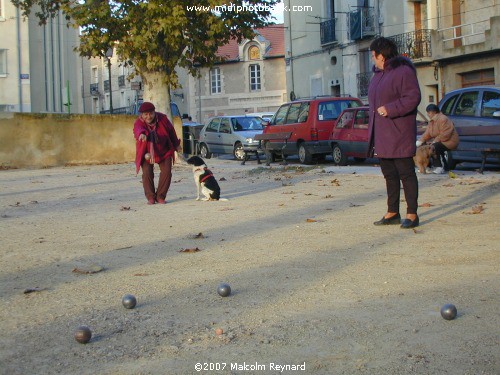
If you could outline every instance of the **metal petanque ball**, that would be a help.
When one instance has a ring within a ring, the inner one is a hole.
[[[75,340],[80,343],[85,344],[89,342],[92,336],[92,332],[88,326],[79,326],[75,332],[74,335]]]
[[[150,153],[146,153],[145,156],[145,160],[149,161],[151,158],[151,154]]]
[[[231,293],[231,288],[228,284],[224,283],[223,283],[219,285],[217,289],[217,292],[220,296],[225,297],[229,296]]]
[[[440,312],[442,317],[447,320],[454,320],[457,315],[457,308],[452,304],[446,304],[441,308]]]
[[[122,299],[122,303],[124,307],[128,309],[132,309],[136,306],[137,302],[136,298],[134,296],[130,294],[126,294]]]

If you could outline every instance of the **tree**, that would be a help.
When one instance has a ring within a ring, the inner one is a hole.
[[[217,61],[216,52],[219,46],[226,44],[231,39],[241,40],[254,38],[254,28],[263,27],[271,23],[271,8],[280,0],[234,0],[230,2],[222,0],[152,0],[148,1],[134,0],[117,1],[101,0],[11,0],[14,4],[22,10],[24,16],[28,16],[33,10],[41,25],[61,11],[65,14],[69,26],[81,28],[81,43],[78,48],[80,55],[88,57],[104,57],[107,50],[114,46],[121,60],[131,63],[144,82],[144,99],[155,103],[159,111],[170,114],[170,88],[179,87],[175,68],[179,66],[185,68],[193,75],[197,75],[197,68],[211,66]]]

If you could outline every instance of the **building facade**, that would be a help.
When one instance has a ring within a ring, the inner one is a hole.
[[[284,56],[284,32],[283,25],[279,24],[255,30],[257,35],[251,40],[244,40],[240,43],[234,40],[226,45],[220,47],[217,54],[224,60],[210,68],[203,68],[199,70],[199,77],[194,77],[184,72],[179,72],[179,78],[182,88],[173,91],[172,98],[178,105],[182,113],[188,114],[197,122],[204,123],[211,117],[217,115],[231,115],[258,112],[274,112],[286,99],[286,90]]]
[[[83,112],[81,97],[82,79],[81,61],[78,55],[74,50],[79,44],[79,37],[78,30],[66,26],[67,21],[62,13],[49,20],[46,25],[40,26],[36,17],[31,15],[27,18],[22,17],[20,10],[9,1],[0,1],[0,112],[79,113]],[[35,8],[32,13],[36,12]]]
[[[292,11],[285,12],[285,48],[287,92],[292,98],[322,95],[352,95],[366,101],[368,84],[372,75],[369,46],[372,40],[378,36],[392,38],[398,46],[400,52],[411,58],[416,66],[422,92],[421,112],[428,103],[437,103],[444,93],[456,88],[476,84],[500,84],[500,46],[497,41],[500,19],[500,8],[498,0],[469,1],[451,0],[309,0],[307,8],[300,0],[284,0],[285,6]]]
[[[85,113],[92,114],[133,114],[136,110],[138,101],[142,99],[142,83],[140,77],[134,75],[134,67],[125,65],[117,55],[115,49],[111,49],[106,52],[107,56],[102,58],[82,58],[82,69],[83,83],[82,94]]]

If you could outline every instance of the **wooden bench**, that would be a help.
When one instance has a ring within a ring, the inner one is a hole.
[[[280,132],[278,133],[259,134],[255,136],[255,140],[259,140],[259,149],[264,151],[266,155],[266,165],[269,166],[272,158],[272,153],[267,149],[265,141],[272,141],[272,140],[285,142],[281,148],[281,156],[283,160],[283,164],[286,164],[286,158],[284,154],[284,150],[287,145],[288,140],[291,136],[293,132]],[[262,143],[264,140],[264,146]]]

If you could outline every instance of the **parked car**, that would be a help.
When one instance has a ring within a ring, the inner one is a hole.
[[[353,157],[358,161],[364,161],[368,153],[368,136],[369,106],[363,106],[361,107],[349,108],[344,110],[339,117],[332,131],[328,140],[324,141],[320,141],[322,148],[331,150],[333,160],[336,165],[346,165],[349,157]]]
[[[283,140],[268,140],[264,142],[263,147],[268,155],[273,159],[279,154],[286,155],[298,155],[300,163],[307,164],[312,162],[313,157],[324,157],[330,154],[331,150],[328,145],[320,142],[328,139],[336,120],[344,109],[362,106],[363,104],[358,98],[350,97],[317,97],[315,98],[298,100],[286,103],[280,107],[267,127],[266,125],[263,134],[291,132],[291,136],[286,142]]]
[[[475,162],[480,163],[482,160],[482,155],[480,151],[470,151],[489,148],[496,149],[500,149],[500,85],[494,86],[477,86],[458,89],[447,93],[439,103],[440,110],[453,121],[460,138],[460,143],[457,150],[445,154],[450,168],[454,168],[458,162]],[[500,158],[492,156],[487,158],[487,163],[492,163],[496,164],[500,163]]]
[[[369,106],[363,106],[361,107],[349,108],[344,110],[339,117],[334,127],[328,140],[320,142],[322,148],[327,148],[331,150],[333,161],[336,165],[347,165],[349,157],[353,157],[358,162],[364,161],[367,157],[369,144],[368,139],[369,113]],[[421,120],[426,118],[419,114],[417,117],[417,133],[422,134],[424,130],[423,126],[427,124]]]
[[[262,119],[256,116],[243,116],[219,116],[211,118],[207,124],[201,129],[199,140],[199,153],[202,158],[210,158],[213,153],[222,154],[233,154],[237,160],[245,160],[246,151],[251,151],[256,152],[260,142],[254,139],[255,135],[262,133],[263,130]]]

